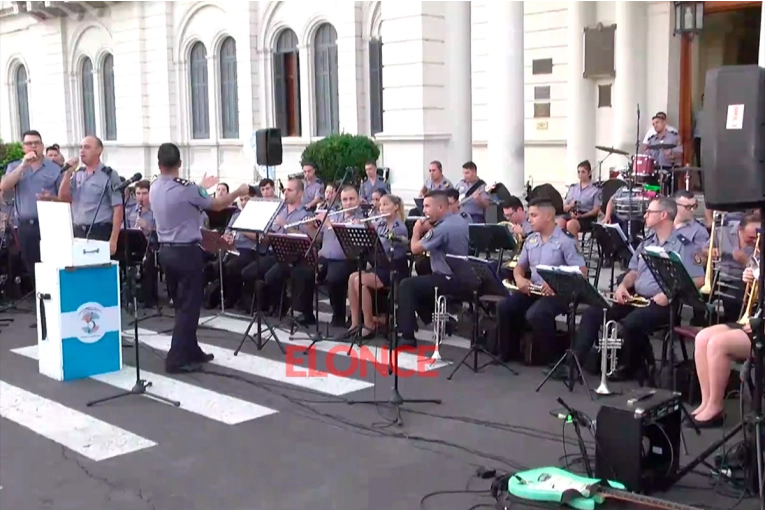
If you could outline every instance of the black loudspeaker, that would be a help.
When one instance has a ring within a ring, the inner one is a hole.
[[[281,165],[283,160],[282,139],[280,130],[277,128],[269,128],[256,131],[256,150],[257,164],[263,166],[272,167]]]
[[[755,65],[743,66],[726,66],[708,71],[706,76],[703,118],[701,129],[701,155],[705,203],[708,208],[725,211],[736,211],[765,206],[765,69]]]
[[[681,397],[679,393],[656,389],[639,389],[625,395],[613,397],[603,403],[596,420],[596,478],[620,481],[631,491],[645,494],[666,489],[672,485],[679,466],[681,441]]]

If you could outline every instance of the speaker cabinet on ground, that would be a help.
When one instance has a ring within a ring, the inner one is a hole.
[[[597,478],[621,481],[630,491],[648,494],[665,489],[672,485],[674,476],[679,467],[681,440],[681,397],[679,393],[656,389],[639,389],[625,395],[614,396],[604,401],[596,420],[596,455],[595,474]]]
[[[715,210],[734,211],[765,206],[765,69],[755,65],[743,66],[726,66],[708,71],[706,76],[703,117],[701,128],[701,158],[706,206]]]
[[[283,160],[282,139],[280,130],[276,128],[269,128],[256,131],[256,153],[258,165],[272,167],[281,165]]]

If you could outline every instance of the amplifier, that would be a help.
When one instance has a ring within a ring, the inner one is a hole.
[[[597,415],[596,424],[596,478],[620,481],[630,491],[647,494],[669,488],[679,467],[682,418],[680,393],[657,389],[640,388],[625,395],[614,396],[604,402]]]

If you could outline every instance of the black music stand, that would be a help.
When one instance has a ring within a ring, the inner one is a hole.
[[[569,271],[558,268],[547,268],[537,267],[537,273],[559,297],[571,303],[568,320],[569,346],[565,353],[557,362],[536,389],[537,393],[556,371],[561,364],[566,362],[569,371],[566,383],[570,392],[572,392],[577,381],[581,381],[589,397],[592,401],[592,394],[583,372],[581,363],[574,349],[576,334],[576,313],[580,303],[602,309],[606,313],[610,306],[603,296],[590,283],[579,271]]]
[[[373,226],[367,223],[366,225],[358,224],[333,224],[332,227],[339,243],[348,260],[357,260],[358,284],[358,293],[360,301],[363,290],[361,275],[369,262],[386,266],[391,265],[377,233]],[[362,338],[361,333],[363,329],[361,325],[350,332],[351,343],[348,352],[349,356],[355,344],[362,345]]]
[[[142,230],[133,228],[119,230],[118,241],[115,257],[119,264],[125,278],[133,278],[138,279],[136,275],[138,266],[142,265],[143,261],[148,254],[148,241]],[[162,316],[158,313],[137,319],[139,323],[154,317]],[[129,298],[125,300],[129,306],[132,306],[132,302]],[[130,289],[125,285],[123,289],[126,292]]]
[[[592,233],[595,238],[600,250],[600,256],[599,263],[602,264],[603,259],[620,260],[625,260],[629,261],[634,254],[634,250],[628,240],[620,225],[616,224],[608,224],[594,223]],[[615,271],[611,271],[611,275],[608,289],[613,290],[615,283]]]
[[[477,289],[473,293],[474,308],[473,319],[473,329],[470,349],[459,362],[447,378],[449,381],[464,364],[475,373],[490,365],[500,365],[513,374],[518,376],[518,373],[485,348],[480,342],[478,337],[479,323],[479,296],[495,296],[503,298],[508,297],[509,293],[502,283],[497,273],[493,268],[490,261],[474,257],[465,257],[446,255],[447,263],[461,283],[469,281],[471,277],[477,282]],[[478,367],[478,353],[488,356],[491,360]],[[468,358],[473,355],[472,366],[468,364]]]
[[[272,199],[254,198],[249,200],[231,226],[231,230],[261,235],[270,231],[271,227],[279,212],[286,205],[281,199]],[[256,346],[260,351],[270,339],[274,340],[283,354],[287,354],[275,333],[274,329],[263,315],[260,304],[258,304],[251,320],[234,354],[237,356],[248,337]],[[218,234],[217,241],[224,244],[216,246],[219,251],[230,246]],[[257,323],[257,331],[256,338],[250,335],[250,331],[255,323]],[[264,339],[262,328],[264,323],[269,331],[270,336]],[[224,314],[223,294],[221,293],[221,314]],[[217,239],[211,232],[207,238],[213,241]],[[256,246],[256,262],[259,256],[259,251]],[[221,292],[223,291],[223,282],[221,273]]]
[[[483,252],[488,256],[492,252],[499,251],[498,259],[497,272],[501,264],[505,251],[514,252],[517,248],[517,244],[513,236],[506,225],[494,224],[469,224],[469,240],[476,256]]]
[[[243,318],[234,314],[230,314],[226,311],[225,302],[224,275],[223,258],[228,254],[238,256],[239,254],[234,245],[230,243],[222,236],[218,230],[203,228],[201,229],[202,239],[202,246],[205,251],[212,254],[216,254],[218,259],[219,273],[218,277],[220,281],[219,289],[220,297],[220,312],[211,319],[212,320],[217,317],[230,315],[234,318]]]

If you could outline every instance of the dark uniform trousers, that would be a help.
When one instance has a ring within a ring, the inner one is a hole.
[[[148,245],[145,256],[141,264],[141,298],[144,306],[151,307],[155,306],[159,298],[158,294],[159,282],[159,273],[156,258],[158,255],[154,247]]]
[[[605,319],[618,321],[621,325],[623,342],[619,355],[620,361],[619,365],[625,367],[629,371],[634,371],[640,368],[650,349],[649,335],[655,331],[667,327],[669,320],[670,306],[661,306],[652,301],[647,307],[640,308],[616,303],[609,310]],[[600,338],[599,332],[603,322],[603,309],[589,307],[582,315],[575,342],[574,349],[578,357],[582,360],[588,355],[593,346]]]
[[[89,239],[107,242],[110,240],[112,231],[112,223],[94,223],[91,230],[91,225],[74,225],[74,236],[77,238],[87,238]],[[88,237],[88,232],[90,229],[90,234]]]
[[[547,297],[528,295],[519,292],[515,292],[499,303],[497,310],[498,321],[500,358],[506,361],[510,359],[518,359],[521,353],[520,349],[521,339],[527,325],[531,327],[533,345],[543,352],[543,358],[552,351],[551,343],[556,339],[556,329],[555,318],[559,315],[566,313],[568,305],[564,299],[552,296]]]
[[[432,271],[430,262],[430,258],[425,255],[415,255],[413,266],[417,276],[423,276],[432,274]]]
[[[31,278],[34,279],[35,269],[35,264],[41,261],[40,245],[41,235],[40,237],[39,223],[37,219],[18,220],[18,233],[19,247],[21,252],[21,256],[27,271]]]
[[[197,330],[203,299],[203,280],[204,252],[200,244],[162,243],[159,254],[159,261],[165,271],[169,295],[173,296],[173,301],[175,312],[175,319],[170,350],[165,361],[167,367],[176,367],[191,363],[199,362],[204,355],[197,342]]]
[[[348,260],[334,260],[321,258],[319,262],[326,267],[326,284],[332,312],[332,321],[345,323],[347,315],[347,309],[346,304],[348,289],[348,281],[351,274],[357,270],[356,263]]]
[[[417,315],[426,325],[431,323],[435,304],[435,288],[439,289],[439,295],[449,295],[460,296],[465,294],[465,289],[456,278],[440,274],[425,274],[402,279],[399,285],[397,299],[398,303],[397,312],[398,329],[404,339],[413,340],[415,331],[417,327]]]
[[[276,309],[282,296],[282,290],[285,280],[290,276],[292,287],[292,308],[306,317],[313,317],[313,299],[315,288],[315,273],[313,267],[303,264],[293,266],[283,263],[278,263],[274,258],[267,270],[265,264],[260,265],[258,271],[266,270],[263,277],[265,284],[257,297],[259,307],[268,305]]]
[[[255,261],[256,257],[255,249],[238,249],[239,254],[226,254],[223,263],[223,287],[225,303],[226,306],[233,306],[240,300],[245,286],[249,286],[252,279],[248,280],[243,278],[243,273],[245,268]]]

